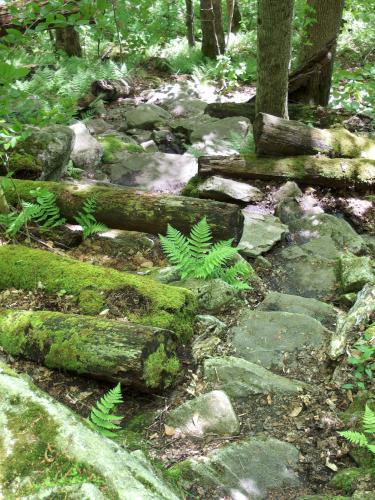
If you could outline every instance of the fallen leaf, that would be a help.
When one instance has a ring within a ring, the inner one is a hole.
[[[267,396],[267,401],[268,405],[272,405],[272,397],[269,393]]]
[[[174,436],[176,432],[176,429],[174,427],[164,424],[164,429],[165,435],[170,436]]]
[[[298,416],[302,411],[303,407],[301,406],[296,406],[290,411],[289,416],[294,418]]]

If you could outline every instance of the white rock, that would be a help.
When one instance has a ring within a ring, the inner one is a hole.
[[[84,123],[79,122],[70,126],[74,133],[73,148],[71,154],[71,159],[76,167],[86,170],[93,170],[100,165],[103,154],[103,148],[99,142],[92,136]]]
[[[232,200],[246,202],[256,202],[261,201],[264,197],[263,193],[257,188],[248,184],[217,176],[213,176],[206,179],[198,188],[199,193],[204,197],[220,200]]]

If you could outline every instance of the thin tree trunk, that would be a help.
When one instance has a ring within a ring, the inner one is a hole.
[[[56,36],[55,39],[55,45],[57,50],[61,50],[65,52],[69,56],[82,57],[82,51],[79,34],[72,26],[68,26],[63,28],[57,28],[55,31]]]
[[[5,196],[4,192],[0,184],[0,214],[5,214],[9,213],[9,207],[7,202]]]
[[[229,32],[231,32],[235,33],[240,30],[241,26],[242,17],[241,14],[238,4],[237,0],[226,0],[228,13],[229,23]]]
[[[334,61],[336,50],[336,42],[339,32],[341,23],[345,0],[308,0],[308,4],[315,12],[311,15],[316,18],[316,21],[308,25],[304,43],[301,46],[298,58],[299,66],[301,66],[312,57],[333,40],[334,42],[326,57],[320,64],[316,65],[314,73],[308,80],[302,92],[299,93],[298,100],[305,103],[324,106],[328,105],[329,99]]]
[[[288,117],[288,109],[287,105],[288,93],[288,75],[290,59],[291,45],[292,20],[293,16],[294,0],[258,0],[258,18],[257,22],[258,26],[257,45],[257,81],[256,112],[262,112],[286,118]]]
[[[200,8],[202,32],[202,52],[204,56],[214,59],[219,55],[224,53],[225,47],[225,40],[222,19],[221,4],[221,0],[200,0]]]
[[[189,47],[194,47],[195,45],[195,40],[194,21],[194,17],[193,0],[185,0],[186,8],[186,20],[187,36]]]

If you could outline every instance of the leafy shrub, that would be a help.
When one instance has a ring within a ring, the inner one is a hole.
[[[181,274],[181,279],[194,278],[206,280],[216,278],[221,278],[235,288],[240,289],[250,289],[249,285],[241,280],[248,278],[250,274],[249,268],[245,263],[240,261],[229,267],[228,265],[233,258],[238,254],[238,250],[232,246],[233,239],[218,242],[213,245],[211,231],[205,216],[200,222],[193,226],[189,237],[184,236],[176,229],[169,225],[166,236],[159,235],[163,250],[170,262],[178,268]]]
[[[362,422],[363,426],[363,433],[354,431],[342,431],[338,433],[350,442],[361,447],[366,448],[375,455],[375,443],[370,442],[366,434],[375,435],[375,412],[373,411],[366,405],[364,413]]]
[[[92,409],[88,421],[93,428],[102,435],[106,437],[115,437],[116,435],[115,431],[117,431],[122,428],[115,422],[121,421],[123,417],[111,414],[117,405],[123,402],[120,382],[117,386],[107,392],[96,404]]]

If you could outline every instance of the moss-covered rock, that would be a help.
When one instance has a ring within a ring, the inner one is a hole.
[[[150,278],[120,272],[115,270],[80,262],[48,252],[15,245],[0,246],[0,289],[15,288],[26,290],[34,290],[40,282],[46,292],[58,292],[62,290],[76,297],[79,307],[84,314],[98,314],[106,307],[116,303],[117,308],[132,322],[169,329],[177,333],[182,340],[187,340],[192,333],[192,327],[196,306],[194,295],[185,289],[160,284]]]
[[[139,153],[144,152],[143,148],[134,142],[130,142],[130,137],[128,142],[122,140],[116,135],[112,135],[108,134],[103,136],[97,137],[104,150],[103,161],[106,163],[112,163],[116,161],[116,153],[124,151],[131,153]]]
[[[357,468],[347,468],[340,471],[335,474],[331,481],[332,486],[346,493],[352,493],[356,488],[358,484],[361,480],[371,481],[371,477],[375,479],[375,471],[371,471],[371,469]]]

